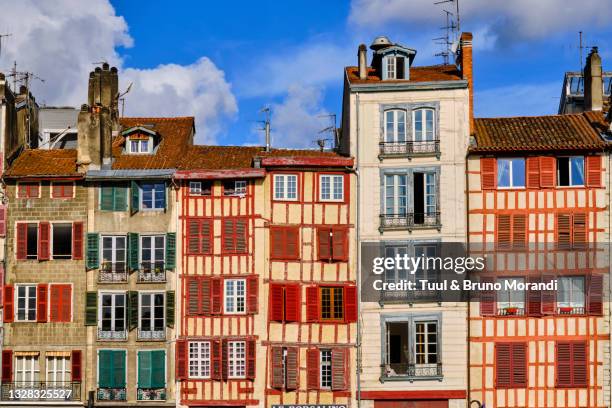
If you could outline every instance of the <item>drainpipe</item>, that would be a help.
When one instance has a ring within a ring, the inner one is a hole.
[[[356,96],[356,112],[355,116],[356,120],[356,166],[355,170],[356,178],[356,190],[357,194],[356,205],[356,232],[357,246],[356,250],[357,260],[357,272],[356,281],[358,294],[357,311],[358,316],[357,323],[357,370],[356,374],[357,388],[357,407],[361,408],[361,391],[360,374],[362,365],[361,358],[361,249],[360,226],[360,192],[360,165],[359,142],[360,135],[359,108],[359,94],[357,91]]]
[[[467,337],[466,341],[467,351],[466,358],[467,356],[467,399],[468,407],[471,407],[471,388],[470,351],[470,332],[470,316],[472,304],[470,297],[467,300],[467,315],[466,317],[467,329],[466,333]],[[468,166],[469,152],[466,152],[465,161],[465,211],[466,245],[466,249],[468,252],[468,256],[471,256],[470,249],[469,219],[469,181]],[[469,149],[469,138],[468,140],[468,151]]]

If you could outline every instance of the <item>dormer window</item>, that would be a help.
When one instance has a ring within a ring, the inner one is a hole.
[[[125,130],[121,133],[125,138],[125,152],[128,154],[152,154],[154,150],[157,133],[145,127],[137,126]]]
[[[386,79],[405,79],[404,57],[400,56],[387,56],[386,59]]]
[[[150,141],[147,139],[142,139],[140,140],[130,140],[130,144],[129,142],[130,148],[130,153],[135,154],[146,154],[150,153]]]

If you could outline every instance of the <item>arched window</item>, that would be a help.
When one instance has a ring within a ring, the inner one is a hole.
[[[435,137],[435,110],[428,108],[422,108],[413,110],[414,141],[433,141]]]
[[[385,142],[406,142],[406,112],[403,110],[388,110],[384,112],[385,116]]]

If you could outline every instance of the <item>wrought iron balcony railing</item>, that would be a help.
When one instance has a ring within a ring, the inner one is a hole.
[[[137,400],[142,401],[162,401],[166,400],[166,388],[137,388]]]
[[[519,307],[510,306],[508,307],[498,307],[497,309],[497,313],[495,313],[499,316],[521,316],[525,315],[525,310],[523,306]]]
[[[585,314],[585,308],[584,306],[580,307],[566,306],[558,306],[556,312],[560,315],[581,315]]]
[[[146,330],[138,329],[138,339],[141,340],[165,340],[166,336],[166,334],[165,329],[157,330]]]
[[[435,228],[440,229],[441,227],[440,212],[417,213],[411,212],[413,213],[393,214],[380,214],[380,225],[379,229],[381,232],[387,230],[407,230],[420,229]]]
[[[81,400],[81,382],[61,382],[55,381],[53,382],[3,382],[1,385],[0,398],[4,401],[77,401]]]
[[[440,156],[440,140],[431,140],[429,141],[416,141],[394,142],[379,142],[380,149],[379,154],[379,158],[398,156],[409,157],[423,155],[433,155]]]
[[[125,262],[103,262],[99,271],[99,282],[127,282],[128,275],[127,266]]]
[[[98,340],[126,340],[127,338],[127,331],[125,330],[107,330],[102,328],[98,328]]]
[[[165,266],[164,262],[143,262],[138,272],[138,282],[166,282],[166,275]]]
[[[126,388],[97,388],[97,399],[100,401],[126,401]]]
[[[389,364],[381,365],[381,381],[406,380],[411,381],[417,379],[441,379],[443,375],[442,370],[442,363],[426,364],[394,364]]]

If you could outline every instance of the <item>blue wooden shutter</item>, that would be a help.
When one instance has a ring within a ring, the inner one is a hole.
[[[152,365],[151,374],[151,381],[150,379],[151,388],[165,388],[166,384],[165,378],[166,374],[166,368],[165,370],[166,361],[166,357],[165,350],[155,350],[150,352],[151,354],[151,361]]]
[[[113,386],[112,376],[113,360],[113,350],[98,350],[98,387],[103,388],[109,388]]]
[[[138,351],[138,388],[153,388],[151,383],[152,375],[152,351]]]
[[[125,357],[125,350],[113,350],[113,358],[112,356],[113,364],[113,369],[112,388],[126,388]]]

